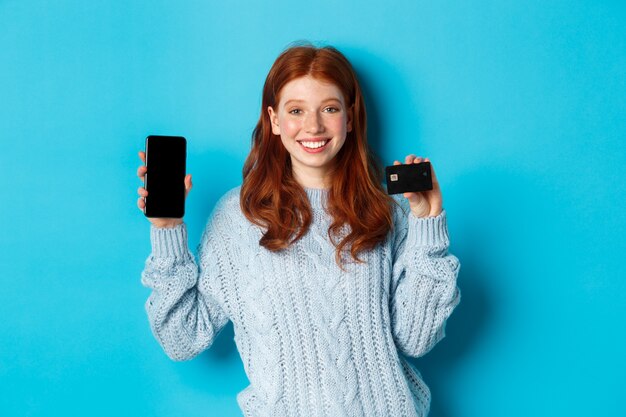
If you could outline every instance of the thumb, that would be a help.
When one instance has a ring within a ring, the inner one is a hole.
[[[184,182],[185,184],[185,195],[187,195],[191,189],[193,185],[192,183],[192,179],[191,174],[188,174],[185,178]]]

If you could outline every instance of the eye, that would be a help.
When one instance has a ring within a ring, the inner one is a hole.
[[[298,114],[302,111],[301,110],[296,108],[291,110],[288,112],[291,114]]]
[[[339,111],[339,109],[335,107],[328,107],[324,109],[326,111],[331,113],[335,113]]]

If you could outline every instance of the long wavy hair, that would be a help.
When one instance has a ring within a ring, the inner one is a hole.
[[[353,68],[344,55],[332,46],[319,47],[306,44],[289,47],[283,51],[271,67],[264,84],[260,117],[252,135],[252,146],[243,168],[243,182],[240,195],[240,206],[247,219],[265,229],[259,245],[275,252],[287,248],[303,236],[308,230],[312,221],[312,210],[304,188],[294,179],[290,156],[278,136],[273,134],[267,106],[278,107],[282,87],[293,79],[309,75],[316,79],[335,84],[342,92],[348,108],[353,107],[352,131],[348,132],[344,144],[333,160],[333,166],[330,171],[330,185],[326,207],[332,221],[327,233],[336,250],[336,262],[343,269],[344,258],[341,253],[348,249],[355,262],[364,263],[357,255],[373,248],[384,240],[393,225],[392,216],[393,201],[382,188],[382,170],[367,142],[366,110],[360,86]]]

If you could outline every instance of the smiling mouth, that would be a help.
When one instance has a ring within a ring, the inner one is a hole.
[[[324,139],[326,140],[305,141],[306,140],[301,141],[297,141],[304,147],[310,149],[316,149],[324,147],[329,141],[330,143],[330,139]]]

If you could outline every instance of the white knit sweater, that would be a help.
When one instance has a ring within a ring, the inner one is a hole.
[[[235,341],[251,384],[236,397],[245,417],[295,416],[300,417],[382,416],[389,417],[427,416],[430,406],[430,391],[415,368],[403,356],[422,356],[445,336],[445,321],[460,301],[460,291],[456,284],[460,263],[456,257],[448,253],[449,241],[445,208],[437,217],[419,218],[412,214],[405,198],[395,197],[400,206],[394,210],[394,229],[382,244],[360,256],[366,264],[350,263],[344,273],[335,262],[335,249],[328,237],[329,215],[323,210],[328,191],[305,188],[313,209],[313,222],[307,234],[295,244],[278,254],[259,246],[262,229],[250,223],[241,212],[239,204],[239,186],[225,194],[217,204],[203,234],[198,250],[198,263],[189,249],[185,223],[171,229],[151,227],[152,252],[146,261],[141,282],[152,289],[146,307],[152,331],[168,355],[175,360],[190,359],[209,347],[226,322],[233,321]]]

